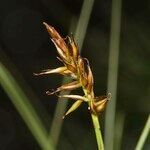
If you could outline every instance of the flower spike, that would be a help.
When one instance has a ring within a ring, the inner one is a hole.
[[[94,80],[91,68],[88,59],[84,58],[80,56],[78,48],[73,37],[74,36],[67,36],[66,38],[62,38],[58,32],[51,26],[44,22],[43,24],[44,24],[49,34],[51,39],[55,46],[59,55],[57,58],[63,65],[62,67],[59,67],[55,69],[50,69],[44,70],[40,73],[35,73],[33,74],[39,76],[37,75],[51,74],[55,73],[70,77],[74,80],[70,83],[65,84],[59,87],[55,90],[47,91],[46,94],[49,95],[55,94],[59,97],[62,98],[67,98],[75,100],[75,101],[68,111],[66,113],[63,118],[75,110],[84,102],[88,103],[88,107],[90,111],[93,115],[97,115],[101,113],[105,108],[107,104],[111,97],[111,96],[110,92],[107,96],[102,96],[96,97],[95,98],[93,89],[94,85]],[[84,93],[84,95],[83,96],[71,94],[69,95],[62,95],[58,96],[57,93],[62,91],[64,90],[68,90],[70,91],[81,87]]]

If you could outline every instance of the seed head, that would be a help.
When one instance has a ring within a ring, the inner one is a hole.
[[[49,34],[51,39],[55,46],[59,55],[60,56],[56,58],[64,65],[55,69],[50,69],[44,70],[40,73],[34,73],[34,75],[38,75],[53,74],[53,73],[60,74],[71,77],[73,80],[72,82],[65,84],[59,87],[55,90],[47,91],[46,94],[49,95],[55,94],[61,91],[66,90],[70,90],[70,91],[78,88],[82,88],[84,94],[83,96],[79,95],[61,95],[58,97],[63,98],[67,98],[75,100],[75,101],[68,111],[66,113],[63,118],[75,110],[84,102],[88,103],[89,107],[88,107],[91,112],[91,113],[96,114],[96,115],[101,113],[105,108],[107,104],[108,100],[110,100],[110,94],[107,95],[109,96],[103,96],[95,97],[93,88],[94,84],[94,80],[91,68],[90,67],[89,61],[85,58],[83,58],[79,55],[79,51],[74,39],[72,35],[64,39],[60,35],[53,27],[44,22],[43,24],[44,24]]]

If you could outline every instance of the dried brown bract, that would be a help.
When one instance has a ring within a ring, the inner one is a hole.
[[[107,95],[109,96],[105,96],[95,97],[93,88],[94,82],[92,71],[90,67],[89,62],[86,58],[82,58],[79,54],[78,48],[77,45],[74,40],[73,36],[69,36],[65,39],[61,37],[59,33],[51,26],[44,22],[43,24],[44,24],[49,34],[51,39],[55,46],[58,52],[59,56],[60,57],[57,57],[60,62],[62,62],[63,66],[55,69],[52,69],[44,70],[40,73],[34,75],[38,75],[51,74],[53,73],[62,74],[62,75],[71,77],[74,80],[70,83],[66,84],[59,87],[55,90],[45,92],[49,95],[65,90],[70,90],[70,91],[81,87],[83,90],[84,94],[83,96],[77,95],[64,95],[58,96],[61,98],[67,98],[75,100],[75,101],[71,107],[66,113],[64,116],[65,116],[77,109],[82,103],[83,102],[87,102],[89,106],[91,113],[96,114],[96,115],[102,112],[105,108],[109,99],[110,99],[110,94]]]

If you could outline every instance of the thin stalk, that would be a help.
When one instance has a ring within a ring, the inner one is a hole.
[[[94,127],[96,138],[97,142],[98,150],[104,150],[104,146],[102,137],[101,130],[98,118],[98,116],[93,114],[92,112],[91,115]]]
[[[91,111],[91,115],[94,128],[95,134],[96,137],[98,150],[104,150],[104,145],[102,135],[99,121],[98,116],[99,115],[93,114]],[[87,92],[84,88],[83,86],[82,88],[84,93],[87,99],[89,99],[89,103],[88,104],[90,108],[90,104],[92,100],[93,102],[93,99],[92,99],[90,94],[89,96]]]
[[[150,115],[149,115],[143,130],[137,144],[135,148],[135,150],[142,150],[143,147],[147,137],[150,132]]]

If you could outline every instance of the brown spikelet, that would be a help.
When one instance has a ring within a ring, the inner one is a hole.
[[[50,91],[52,92],[48,91],[46,93],[47,95],[51,95],[64,90],[73,90],[78,88],[82,86],[81,85],[78,81],[73,81],[73,82],[66,84],[63,85],[59,87],[55,90]]]
[[[58,97],[63,98],[67,98],[77,100],[75,99],[81,100],[87,102],[88,102],[88,99],[86,97],[78,95],[62,95]]]
[[[72,36],[68,36],[69,41],[68,46],[70,47],[71,51],[72,52],[70,52],[75,62],[76,61],[77,61],[79,55],[78,50],[78,48],[74,40],[73,34]]]
[[[87,74],[85,70],[84,60],[80,57],[78,59],[78,68],[79,74],[78,72],[80,80],[80,81],[85,88],[86,86],[88,81],[87,80]]]
[[[73,104],[65,114],[63,117],[64,120],[65,117],[66,116],[74,111],[81,105],[83,101],[79,100],[77,100],[77,101],[73,103]]]
[[[44,70],[40,73],[34,73],[34,75],[38,75],[51,74],[55,73],[70,77],[74,80],[70,83],[65,84],[59,87],[55,90],[47,91],[46,94],[49,95],[56,94],[61,91],[66,90],[73,90],[82,87],[84,94],[83,96],[71,94],[69,95],[60,95],[59,97],[65,99],[63,98],[71,99],[75,100],[75,101],[68,111],[65,113],[64,117],[69,114],[75,110],[84,102],[88,103],[89,107],[88,107],[92,114],[96,114],[96,115],[100,113],[105,109],[108,102],[110,99],[111,95],[109,92],[108,96],[103,96],[95,97],[95,96],[93,88],[94,84],[94,80],[91,68],[89,62],[86,58],[82,58],[79,53],[77,45],[74,40],[73,36],[67,36],[65,39],[61,37],[61,35],[56,31],[54,27],[51,26],[44,22],[43,24],[44,24],[51,38],[51,39],[55,46],[59,55],[60,56],[56,58],[64,65],[61,67],[59,67],[55,69],[50,69]]]
[[[91,69],[89,65],[87,65],[88,71],[87,80],[88,82],[86,87],[89,93],[93,92],[93,86],[94,82],[93,75]]]
[[[38,73],[34,73],[34,75],[39,76],[39,75],[50,74],[56,73],[60,74],[64,74],[62,73],[67,70],[67,67],[61,67],[54,69],[49,69],[41,71],[43,72]]]

